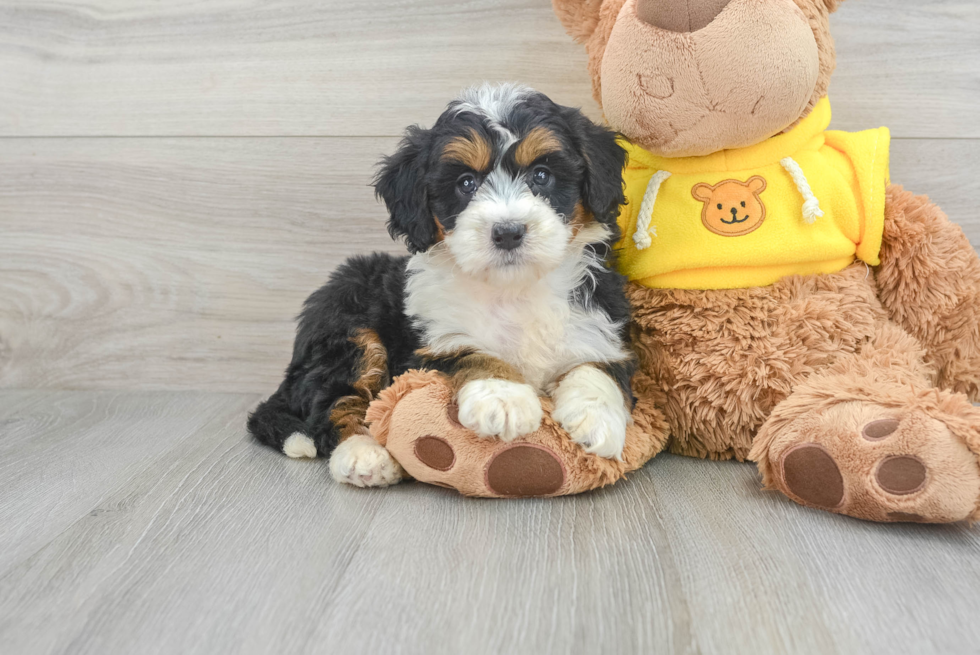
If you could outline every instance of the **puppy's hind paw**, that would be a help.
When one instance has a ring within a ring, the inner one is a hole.
[[[404,476],[404,470],[392,457],[388,450],[376,442],[369,434],[354,434],[339,444],[332,453],[329,463],[329,470],[335,481],[359,487],[379,487],[388,486],[400,482]]]

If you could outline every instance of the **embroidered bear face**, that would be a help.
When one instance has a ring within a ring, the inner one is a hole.
[[[724,180],[714,185],[699,183],[692,188],[692,194],[694,198],[704,203],[702,211],[702,222],[707,229],[716,234],[723,236],[741,236],[756,230],[762,223],[766,214],[766,209],[759,195],[767,186],[766,179],[755,174],[745,182],[732,179]]]

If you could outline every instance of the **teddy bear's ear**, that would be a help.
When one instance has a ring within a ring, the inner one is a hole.
[[[585,43],[595,30],[598,23],[600,11],[603,0],[552,0],[553,9],[568,34],[579,43]]]

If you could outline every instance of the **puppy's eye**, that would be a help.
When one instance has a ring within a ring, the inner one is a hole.
[[[474,175],[467,173],[460,176],[457,180],[457,188],[463,195],[471,195],[477,190],[477,182]]]
[[[538,186],[545,186],[552,180],[552,173],[546,168],[542,166],[538,166],[532,171],[531,178],[532,183]]]

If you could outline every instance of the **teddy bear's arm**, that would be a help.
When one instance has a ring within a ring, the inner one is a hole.
[[[980,400],[980,259],[959,226],[949,221],[945,213],[925,196],[915,195],[896,185],[890,185],[886,192],[884,233],[880,254],[881,264],[875,269],[879,297],[892,319],[919,340],[926,350],[927,360],[937,369],[936,385],[964,393],[974,401]]]

